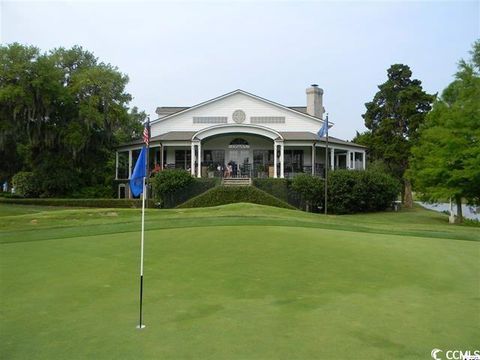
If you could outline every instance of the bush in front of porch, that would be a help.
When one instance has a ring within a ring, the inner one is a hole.
[[[329,171],[328,180],[328,212],[334,214],[350,214],[364,212],[382,211],[388,209],[396,199],[400,191],[400,185],[398,181],[389,175],[378,170],[342,170]],[[300,209],[304,209],[315,212],[323,208],[324,200],[324,180],[307,174],[297,175],[293,180],[281,179],[254,179],[253,185],[282,200]]]
[[[324,202],[324,180],[318,177],[307,174],[300,174],[294,178],[292,182],[292,189],[300,195],[304,205],[306,211],[314,211],[320,208]]]
[[[328,184],[328,211],[335,214],[350,214],[362,212],[366,212],[383,211],[391,207],[392,203],[396,200],[401,190],[400,183],[393,177],[385,173],[374,170],[369,170],[365,171],[361,170],[347,170],[341,169],[329,173]]]

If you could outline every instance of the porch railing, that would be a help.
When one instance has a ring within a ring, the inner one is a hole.
[[[223,178],[228,176],[238,178],[266,178],[273,177],[273,173],[272,166],[254,165],[256,164],[244,164],[233,166],[230,174],[228,175],[225,167],[219,165],[215,166],[212,164],[202,163],[201,172],[202,170],[201,177],[207,178]],[[312,165],[305,165],[300,168],[296,167],[286,166],[284,168],[284,177],[291,179],[300,174],[312,174]],[[325,174],[325,168],[323,164],[316,163],[313,175],[324,178]],[[176,168],[175,164],[165,164],[165,168],[168,169]],[[280,176],[280,165],[278,165],[277,172]]]

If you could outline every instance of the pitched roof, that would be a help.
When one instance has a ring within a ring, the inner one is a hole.
[[[190,141],[197,131],[172,131],[151,138],[150,141],[151,143],[159,141]],[[324,142],[326,141],[325,137],[319,138],[317,134],[310,132],[280,132],[284,140],[289,141],[319,141]],[[329,142],[335,144],[358,147],[362,148],[366,148],[366,147],[355,143],[343,140],[330,136],[329,137]],[[143,144],[143,138],[141,138],[127,143],[121,144],[120,147],[135,145],[139,145]]]
[[[161,114],[169,112],[169,114],[161,116],[151,122],[152,124],[161,121],[165,120],[170,117],[180,113],[206,105],[213,102],[227,97],[238,93],[257,99],[275,106],[280,108],[288,110],[320,122],[325,121],[321,118],[308,114],[305,107],[288,107],[270,100],[261,97],[245,91],[240,89],[238,89],[233,91],[214,98],[200,103],[190,107],[160,107],[156,110],[163,113]],[[331,121],[330,123],[332,126],[333,124]]]
[[[291,141],[307,141],[305,140],[314,141],[318,141],[327,142],[325,137],[320,138],[317,134],[310,132],[280,132],[284,140]],[[343,140],[330,136],[329,137],[329,142],[341,145],[353,146],[357,147],[366,148],[365,146],[361,145],[351,142]]]
[[[157,107],[156,111],[155,111],[158,116],[159,114],[159,117],[163,117],[181,111],[188,109],[190,107],[180,106],[166,106],[162,107]]]
[[[185,106],[164,106],[160,107],[157,107],[155,112],[160,118],[166,116],[173,114],[177,112],[189,109],[191,107]],[[288,106],[289,109],[306,114],[308,114],[307,111],[307,107],[303,106]]]
[[[341,145],[353,146],[362,148],[366,148],[368,147],[358,144],[348,141],[329,136],[329,142],[334,143]],[[325,137],[321,137],[323,138],[319,138],[319,140],[324,142],[326,141]]]
[[[150,138],[150,143],[161,141],[190,141],[194,134],[198,131],[172,131],[156,136]],[[144,142],[143,137],[119,145],[119,147],[124,147],[134,145],[142,145]]]
[[[303,113],[308,114],[307,111],[307,107],[305,106],[291,106],[287,107],[295,111]]]

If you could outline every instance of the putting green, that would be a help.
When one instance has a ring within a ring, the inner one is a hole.
[[[320,359],[343,358],[372,359],[428,359],[432,349],[476,349],[480,338],[480,255],[480,228],[445,225],[445,216],[420,209],[408,212],[329,217],[247,204],[237,204],[215,208],[148,212],[145,255],[145,330],[134,329],[138,319],[139,210],[52,209],[16,207],[10,216],[7,208],[0,209],[1,311],[0,357],[7,359],[140,359]]]

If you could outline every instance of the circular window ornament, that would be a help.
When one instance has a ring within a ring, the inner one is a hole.
[[[245,121],[246,117],[245,112],[242,110],[235,110],[233,113],[232,117],[234,122],[237,123],[242,123]]]

